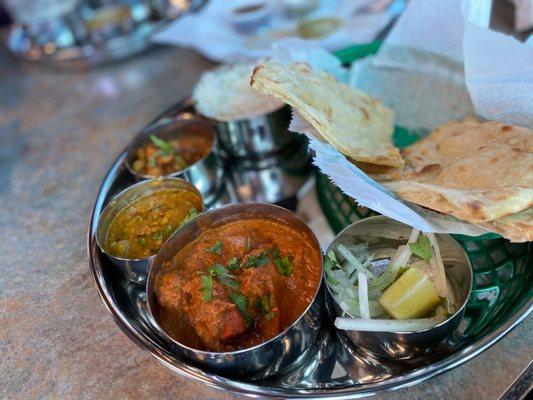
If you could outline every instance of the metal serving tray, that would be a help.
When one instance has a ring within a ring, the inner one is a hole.
[[[324,324],[326,328],[316,346],[298,368],[281,375],[262,380],[237,380],[215,374],[190,364],[172,352],[150,327],[148,321],[145,288],[125,280],[97,246],[95,238],[97,220],[107,202],[118,192],[134,182],[124,165],[126,154],[124,150],[114,162],[101,185],[92,214],[88,235],[88,249],[90,266],[100,297],[120,328],[139,346],[177,374],[201,381],[209,386],[251,396],[348,398],[361,397],[414,384],[451,369],[471,359],[495,343],[524,319],[533,310],[533,300],[529,294],[532,281],[533,269],[528,268],[531,250],[531,243],[512,245],[500,239],[500,246],[509,262],[502,260],[496,265],[487,266],[474,262],[475,285],[470,300],[471,304],[460,324],[460,331],[448,347],[438,349],[431,356],[399,361],[378,359],[349,344],[341,332],[337,332],[324,312]],[[284,203],[287,207],[295,209],[302,205],[303,217],[312,225],[320,221],[325,224],[326,218],[318,204],[314,183],[315,178],[311,175],[298,194]],[[210,207],[214,208],[224,204],[254,200],[235,196],[242,181],[230,183],[229,178],[223,185],[219,196]],[[186,101],[178,103],[154,121],[194,116],[195,111],[191,104]],[[256,179],[258,171],[251,167],[243,171]],[[323,244],[331,240],[331,231],[318,239]],[[324,178],[318,175],[319,188]],[[263,189],[268,191],[268,185],[263,185]]]
[[[58,30],[54,35],[68,38],[72,37],[70,46],[61,46],[52,39],[44,43],[37,43],[34,36],[30,31],[35,29],[15,23],[10,28],[0,32],[0,39],[4,40],[7,48],[15,57],[21,60],[40,63],[54,67],[69,69],[83,69],[106,62],[122,59],[144,51],[150,46],[149,37],[166,24],[188,12],[198,11],[205,4],[207,0],[187,0],[172,7],[156,2],[146,1],[124,7],[146,6],[148,10],[145,16],[138,20],[130,16],[127,22],[136,26],[126,32],[117,33],[103,40],[95,41],[86,33],[79,38],[80,27],[90,21],[86,21],[81,17],[79,9],[54,21],[49,21],[42,24],[53,26]]]

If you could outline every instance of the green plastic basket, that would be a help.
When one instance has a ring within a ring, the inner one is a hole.
[[[461,235],[452,235],[462,245],[472,264],[474,276],[472,292],[465,313],[465,334],[469,337],[483,336],[489,330],[495,329],[532,297],[533,291],[533,259],[531,255],[532,243],[511,243],[497,234],[490,233],[477,237]],[[324,173],[316,172],[316,187],[319,204],[333,230],[337,233],[353,222],[378,213],[360,205],[334,185]],[[375,53],[379,49],[380,41],[368,44],[348,48],[335,53],[345,66],[356,60]],[[419,132],[412,132],[397,126],[392,138],[397,147],[404,147],[417,141],[423,133]]]

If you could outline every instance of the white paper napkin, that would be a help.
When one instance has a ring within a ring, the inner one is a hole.
[[[423,128],[429,130],[450,120],[457,120],[469,115],[477,114],[487,119],[533,127],[533,47],[502,34],[487,29],[490,18],[490,0],[412,0],[380,50],[377,56],[354,64],[349,83],[378,98],[397,112],[397,125],[412,129]]]
[[[533,46],[519,42],[514,38],[479,26],[468,21],[465,26],[464,41],[464,63],[466,84],[477,113],[485,118],[528,127],[533,129]]]
[[[153,42],[194,48],[212,60],[225,63],[231,63],[243,58],[258,58],[271,56],[271,44],[277,40],[269,39],[259,39],[264,33],[295,28],[297,21],[286,16],[278,5],[267,28],[262,30],[258,36],[243,35],[236,31],[228,20],[226,14],[231,2],[223,0],[211,0],[199,12],[181,17],[153,36]],[[388,11],[360,14],[356,12],[368,4],[369,0],[355,2],[347,0],[321,0],[319,9],[312,14],[313,17],[337,17],[344,21],[343,28],[334,34],[324,39],[307,41],[333,51],[357,43],[364,43],[372,41],[375,37],[388,23],[393,15]]]

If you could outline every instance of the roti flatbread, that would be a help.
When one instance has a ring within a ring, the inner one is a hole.
[[[367,173],[403,199],[440,212],[450,214],[469,222],[478,223],[486,223],[509,215],[518,213],[533,206],[533,132],[526,128],[495,122],[482,122],[472,119],[457,122],[452,122],[439,127],[424,139],[401,151],[407,165],[403,168],[394,168]],[[499,221],[500,226],[506,222]]]
[[[399,167],[404,164],[398,149],[392,145],[392,136],[394,125],[394,113],[378,101],[357,90],[339,82],[334,77],[319,71],[314,71],[306,64],[283,65],[274,63],[264,63],[256,66],[250,84],[261,93],[274,96],[290,105],[317,130],[321,137],[351,159],[374,164]]]
[[[519,213],[509,215],[481,225],[485,228],[500,234],[513,242],[520,242],[533,241],[533,207]]]

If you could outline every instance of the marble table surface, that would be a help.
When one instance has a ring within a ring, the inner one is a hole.
[[[86,249],[86,235],[90,213],[100,183],[113,160],[139,129],[191,89],[201,72],[210,67],[210,63],[192,51],[158,47],[139,57],[86,72],[65,72],[51,70],[35,65],[22,65],[13,61],[0,49],[0,252],[0,398],[5,399],[133,399],[146,398],[229,399],[235,396],[173,374],[145,352],[135,346],[116,326],[97,295],[89,270]],[[533,319],[529,317],[499,343],[471,361],[451,371],[420,384],[384,395],[391,399],[497,399],[530,362],[533,348]]]

